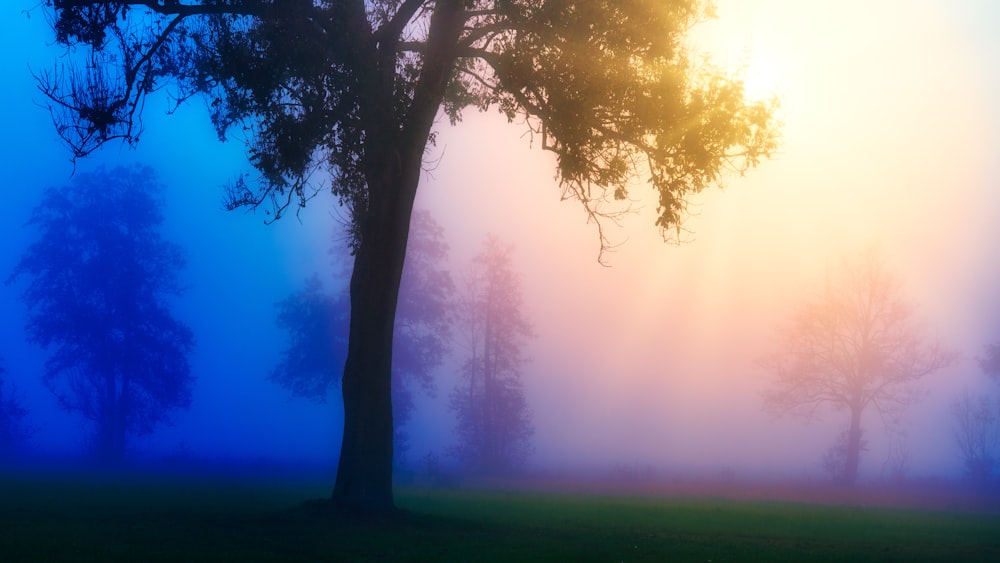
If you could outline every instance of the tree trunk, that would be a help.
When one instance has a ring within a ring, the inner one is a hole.
[[[855,484],[857,480],[860,457],[862,432],[861,425],[861,410],[856,408],[852,408],[850,424],[847,437],[847,445],[846,458],[843,478],[845,483],[849,485]]]
[[[465,3],[461,0],[442,0],[434,4],[423,67],[403,122],[391,113],[395,101],[395,50],[385,60],[375,57],[369,60],[377,66],[367,77],[368,96],[362,100],[361,114],[365,132],[365,171],[368,190],[366,210],[354,210],[361,234],[350,285],[351,313],[348,352],[342,383],[344,406],[344,434],[333,497],[334,504],[347,509],[366,512],[390,512],[394,510],[392,487],[393,435],[391,389],[391,369],[394,320],[413,204],[419,180],[424,150],[456,58],[458,39],[463,28]]]
[[[401,157],[398,151],[388,151],[381,177],[371,179],[369,206],[362,225],[361,240],[356,254],[350,285],[351,312],[348,351],[342,382],[344,409],[344,431],[336,481],[332,497],[337,506],[348,510],[375,513],[393,512],[395,508],[392,495],[393,429],[391,388],[393,329],[413,203],[418,182],[423,145]]]

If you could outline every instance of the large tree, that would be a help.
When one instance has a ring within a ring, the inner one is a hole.
[[[150,168],[137,166],[77,174],[68,186],[48,189],[27,223],[39,230],[38,240],[29,246],[15,267],[10,280],[23,276],[29,279],[22,298],[29,309],[25,332],[30,340],[52,351],[42,379],[66,410],[79,413],[95,427],[93,449],[104,461],[117,462],[125,455],[128,436],[148,433],[176,409],[189,406],[192,381],[187,358],[194,342],[189,328],[172,316],[167,298],[180,294],[178,273],[184,262],[179,246],[160,237],[162,189]]]
[[[800,306],[782,332],[778,351],[764,360],[762,365],[774,377],[764,396],[766,409],[777,415],[790,413],[813,417],[824,404],[848,412],[848,424],[839,446],[841,458],[839,479],[846,483],[855,483],[861,454],[864,447],[862,422],[865,411],[871,407],[890,423],[917,397],[914,382],[950,364],[955,356],[937,342],[924,336],[914,321],[911,307],[901,298],[898,284],[888,272],[878,254],[870,251],[856,261],[844,261],[840,271],[833,272],[815,298]]]
[[[395,464],[401,466],[409,442],[405,427],[414,412],[414,388],[421,387],[426,393],[434,390],[433,371],[441,364],[450,345],[454,285],[446,266],[448,249],[443,230],[427,210],[416,210],[413,217],[401,283],[393,344],[392,388]],[[278,325],[287,332],[289,339],[280,361],[270,378],[295,396],[325,402],[332,387],[339,383],[347,353],[350,306],[346,283],[327,289],[320,278],[314,275],[303,286],[278,304]],[[336,269],[340,266],[345,249],[338,246],[332,249]]]
[[[221,138],[232,127],[246,133],[249,156],[260,176],[242,176],[229,187],[229,205],[265,206],[276,216],[321,189],[329,189],[350,209],[355,258],[350,288],[351,313],[348,350],[342,382],[345,411],[344,436],[333,498],[339,505],[374,510],[392,510],[391,354],[395,313],[411,212],[426,149],[442,113],[454,124],[466,108],[496,109],[529,129],[538,147],[553,152],[565,197],[577,198],[590,218],[601,219],[606,199],[625,200],[635,174],[646,176],[658,199],[657,226],[667,234],[681,222],[689,195],[717,182],[724,170],[746,171],[772,152],[776,142],[772,102],[746,102],[741,80],[718,73],[686,47],[687,30],[712,12],[709,0],[283,0],[49,0],[57,42],[88,47],[40,78],[60,134],[78,157],[114,138],[137,143],[145,96],[172,81],[179,99],[203,93]]]
[[[461,381],[452,391],[450,405],[456,416],[456,433],[458,441],[452,452],[468,471],[482,475],[502,475],[518,469],[530,452],[530,438],[533,432],[530,413],[524,393],[521,377],[526,359],[522,349],[532,334],[530,323],[524,315],[520,278],[512,264],[510,248],[492,236],[487,238],[482,251],[476,257],[459,306],[459,321],[462,327],[465,354],[461,369]]]

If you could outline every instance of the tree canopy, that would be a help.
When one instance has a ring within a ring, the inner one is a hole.
[[[80,413],[96,430],[94,447],[97,454],[113,462],[125,453],[127,436],[149,433],[157,424],[169,419],[170,411],[189,405],[192,381],[187,357],[193,345],[192,331],[172,315],[167,298],[181,292],[177,274],[184,263],[180,248],[160,237],[162,188],[149,167],[118,168],[77,174],[68,187],[47,189],[28,224],[39,229],[38,239],[26,249],[10,278],[28,277],[22,301],[30,308],[25,330],[29,340],[53,351],[46,364],[43,380],[66,410]]]
[[[687,48],[684,37],[693,25],[715,14],[711,3],[698,0],[677,0],[665,2],[596,0],[585,2],[507,0],[280,2],[261,0],[179,2],[48,0],[57,10],[56,39],[63,44],[86,44],[93,48],[85,71],[76,66],[61,67],[41,77],[61,134],[76,156],[84,156],[111,138],[137,143],[142,129],[138,117],[146,95],[170,83],[178,100],[205,94],[220,139],[235,128],[248,135],[250,159],[261,174],[258,182],[242,179],[231,186],[230,205],[258,205],[267,202],[278,215],[292,203],[303,204],[316,189],[329,188],[354,212],[357,225],[368,207],[370,164],[382,141],[406,140],[421,147],[439,106],[454,124],[465,110],[496,108],[510,120],[521,120],[541,148],[555,153],[565,196],[580,200],[592,216],[599,217],[603,197],[626,198],[634,175],[644,175],[659,194],[659,228],[675,228],[683,218],[687,196],[719,180],[726,167],[742,172],[773,153],[778,138],[773,119],[776,100],[746,102],[741,79],[722,73]],[[326,180],[314,173],[320,168],[330,172]]]

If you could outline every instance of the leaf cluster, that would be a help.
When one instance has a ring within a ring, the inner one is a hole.
[[[523,116],[545,150],[555,153],[565,196],[579,200],[590,217],[596,220],[617,216],[606,200],[628,200],[633,177],[645,176],[658,195],[657,225],[666,237],[683,222],[688,196],[718,182],[727,168],[741,173],[776,151],[777,141],[774,120],[777,100],[746,102],[742,81],[724,74],[686,48],[686,34],[694,25],[715,13],[712,4],[698,1],[653,2],[600,0],[589,2],[497,2],[469,32],[471,56],[461,60],[456,80],[461,83],[459,100],[478,99],[481,109],[495,104],[511,120]]]

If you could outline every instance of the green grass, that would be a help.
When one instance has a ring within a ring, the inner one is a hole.
[[[325,484],[243,480],[147,478],[72,480],[65,477],[0,477],[0,561],[670,561],[1000,561],[1000,515],[880,508],[840,507],[798,503],[602,495],[419,490],[403,489],[396,500],[407,516],[385,522],[356,522],[301,506],[301,501],[326,494]]]

